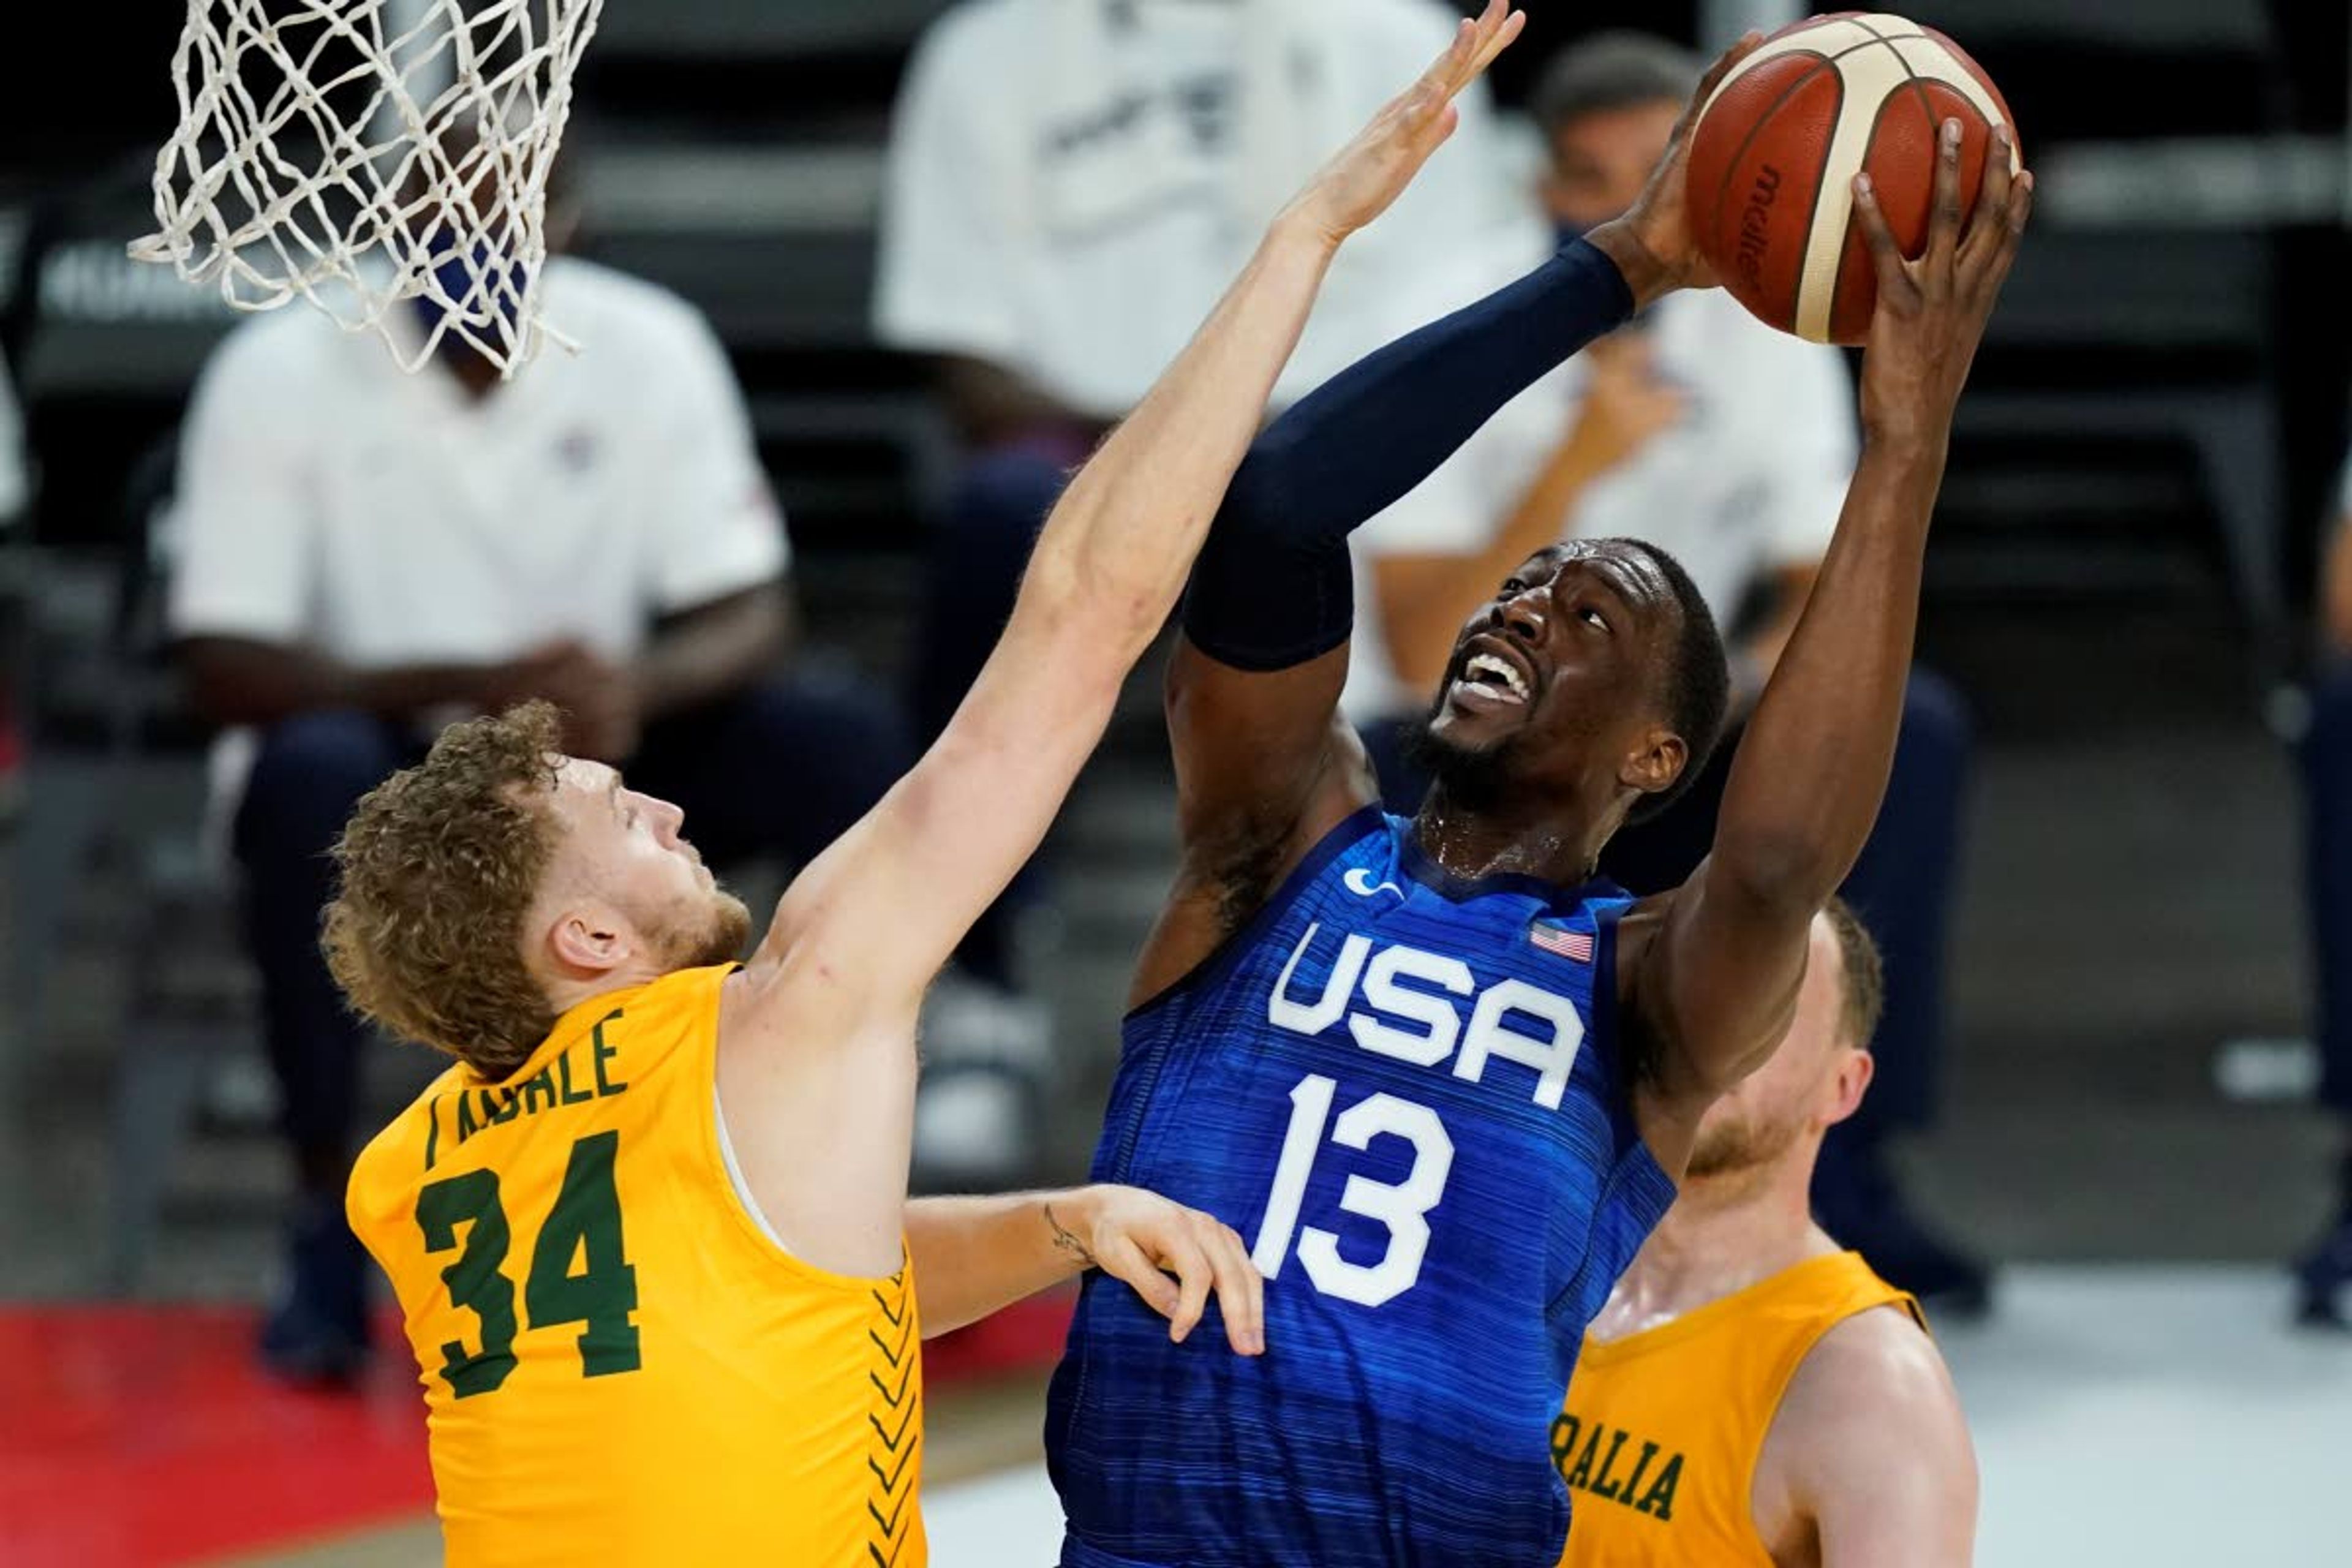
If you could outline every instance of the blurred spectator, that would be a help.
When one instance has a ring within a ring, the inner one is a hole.
[[[2348,458],[2325,553],[2320,591],[2324,667],[2315,685],[2310,730],[2305,742],[2309,869],[2322,1060],[2321,1099],[2347,1124],[2338,1177],[2337,1212],[2329,1231],[2299,1265],[2304,1318],[2343,1327],[2348,1321],[2342,1297],[2352,1285],[2352,459]]]
[[[199,706],[235,732],[215,760],[229,798],[251,946],[262,974],[268,1044],[300,1184],[285,1289],[263,1328],[263,1354],[288,1375],[340,1377],[365,1357],[364,1256],[344,1225],[342,1194],[353,1148],[362,1028],[343,1009],[319,952],[319,913],[330,892],[329,849],[362,793],[421,755],[439,721],[542,696],[564,708],[570,749],[626,766],[634,785],[679,804],[691,838],[716,865],[768,854],[803,863],[874,804],[905,765],[904,728],[871,690],[785,655],[791,639],[788,539],[756,456],[746,408],[718,340],[692,307],[653,285],[560,256],[543,275],[547,315],[587,345],[579,356],[550,351],[508,383],[452,336],[421,373],[404,375],[373,338],[346,335],[309,310],[289,310],[239,328],[205,370],[184,431],[171,619]],[[421,344],[433,306],[395,322]]]
[[[20,677],[14,661],[18,638],[16,606],[5,600],[12,585],[0,576],[0,826],[11,821],[21,799],[21,777],[25,742],[17,714],[16,686]],[[27,506],[30,489],[21,419],[6,360],[0,358],[0,548],[5,548],[8,535]]]
[[[1419,724],[1459,622],[1528,553],[1561,534],[1635,536],[1660,543],[1685,563],[1730,636],[1736,699],[1732,731],[1707,770],[1664,815],[1625,827],[1604,853],[1602,869],[1637,894],[1679,885],[1706,851],[1743,720],[1794,628],[1834,529],[1858,447],[1851,384],[1840,354],[1764,328],[1722,290],[1677,293],[1514,403],[1473,444],[1477,471],[1515,489],[1511,498],[1383,520],[1368,531],[1373,561],[1360,606],[1349,710],[1364,728],[1392,809],[1411,809],[1425,785],[1402,742]],[[1937,676],[1914,669],[1886,805],[1844,892],[1887,956],[1887,1018],[1879,1041],[1879,1091],[1825,1142],[1813,1187],[1822,1223],[1896,1286],[1966,1311],[1987,1300],[1987,1268],[1927,1230],[1902,1199],[1885,1152],[1889,1132],[1929,1116],[1940,1044],[1941,959],[1952,891],[1969,731],[1958,696]],[[1645,34],[1601,35],[1563,53],[1540,80],[1533,106],[1549,158],[1540,194],[1561,240],[1618,215],[1639,192],[1698,75],[1700,61]]]
[[[894,122],[876,309],[877,332],[893,346],[938,357],[940,389],[966,449],[933,542],[911,694],[919,728],[936,735],[969,687],[1004,623],[1032,540],[1069,470],[1148,388],[1245,261],[1267,218],[1395,89],[1445,49],[1461,13],[1433,0],[971,0],[934,25],[911,62]],[[1482,85],[1463,95],[1455,140],[1391,213],[1342,253],[1274,399],[1276,408],[1403,330],[1475,296],[1488,278],[1477,237],[1506,216],[1490,108]],[[1014,912],[1035,890],[1024,878],[965,946],[961,971],[936,993],[917,1147],[943,1140],[1017,1151],[1049,1049],[1047,1015],[1021,995],[1011,940]]]

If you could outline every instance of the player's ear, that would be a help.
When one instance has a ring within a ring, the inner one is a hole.
[[[586,908],[566,910],[557,919],[548,935],[549,952],[560,972],[570,974],[601,975],[616,968],[629,956],[630,943],[618,923],[603,911]]]
[[[1681,737],[1662,726],[1653,726],[1642,738],[1641,743],[1627,757],[1620,769],[1620,783],[1644,795],[1654,795],[1672,787],[1689,761],[1688,748]]]
[[[1832,1079],[1831,1091],[1824,1126],[1833,1125],[1851,1117],[1858,1108],[1866,1090],[1874,1076],[1874,1057],[1868,1049],[1841,1048],[1839,1062]]]

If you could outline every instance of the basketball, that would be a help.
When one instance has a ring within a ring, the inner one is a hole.
[[[1717,87],[1696,126],[1687,166],[1688,197],[1697,243],[1731,293],[1762,321],[1811,341],[1852,344],[1865,339],[1874,302],[1875,280],[1865,239],[1852,219],[1852,177],[1867,170],[1890,227],[1907,257],[1916,258],[1925,248],[1932,201],[1937,127],[1949,117],[1961,122],[1960,176],[1963,211],[1973,209],[1996,122],[2011,128],[2012,174],[2021,167],[2014,124],[1998,88],[1956,43],[1937,31],[1890,14],[1843,13],[1807,19],[1771,35]]]

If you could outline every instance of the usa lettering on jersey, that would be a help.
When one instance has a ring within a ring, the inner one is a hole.
[[[1345,935],[1318,995],[1301,996],[1293,984],[1302,962],[1317,949],[1322,924],[1314,921],[1301,935],[1269,994],[1266,1016],[1272,1026],[1304,1036],[1321,1036],[1345,1018],[1349,1037],[1363,1050],[1423,1068],[1450,1067],[1453,1077],[1482,1084],[1490,1063],[1497,1059],[1518,1064],[1536,1073],[1532,1101],[1547,1110],[1559,1110],[1584,1034],[1583,1021],[1572,1000],[1514,977],[1482,987],[1464,960],[1400,943],[1377,947],[1363,932]]]

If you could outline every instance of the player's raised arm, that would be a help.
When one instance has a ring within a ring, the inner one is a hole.
[[[1705,1105],[1761,1062],[1784,1032],[1804,964],[1809,923],[1849,872],[1875,818],[1888,776],[1912,647],[1927,528],[1944,468],[1953,411],[2032,207],[2032,175],[2010,176],[2010,138],[1998,128],[1975,214],[1964,224],[1958,196],[1958,122],[1942,127],[1927,249],[1916,263],[1903,258],[1864,176],[1855,182],[1856,213],[1874,258],[1879,290],[1861,379],[1863,450],[1835,534],[1803,616],[1750,721],[1727,785],[1711,853],[1684,887],[1643,904],[1622,924],[1619,984],[1641,1035],[1643,1130],[1671,1171]]]
[[[1248,267],[1151,392],[1074,479],[1041,532],[1005,635],[940,740],[877,807],[812,865],[789,892],[730,1010],[720,1058],[721,1097],[743,1150],[747,1177],[796,1250],[858,1271],[887,1267],[898,1234],[914,1075],[910,1034],[921,994],[959,939],[1032,853],[1104,728],[1124,676],[1163,624],[1339,242],[1384,211],[1454,128],[1453,99],[1517,32],[1524,19],[1495,0],[1440,59],[1331,161],[1275,221]]]
[[[1374,795],[1359,742],[1335,710],[1346,672],[1353,605],[1348,535],[1425,479],[1513,396],[1667,290],[1714,282],[1692,247],[1661,237],[1682,233],[1682,170],[1699,105],[1759,40],[1750,34],[1717,61],[1696,89],[1640,204],[1513,284],[1366,357],[1302,400],[1259,437],[1235,475],[1196,569],[1167,684],[1166,709],[1177,764],[1184,864],[1167,911],[1139,964],[1133,992],[1141,1001],[1187,973],[1270,892],[1276,880],[1324,833]]]

